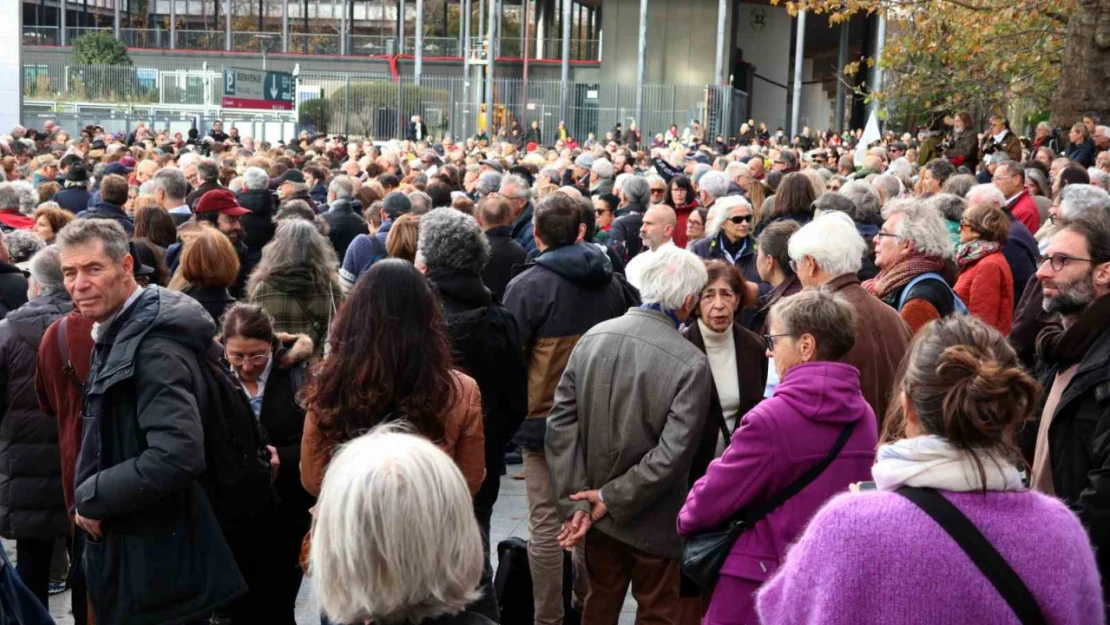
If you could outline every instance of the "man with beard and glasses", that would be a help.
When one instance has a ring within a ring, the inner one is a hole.
[[[1037,274],[1043,290],[1045,312],[1059,314],[1063,325],[1046,327],[1037,338],[1037,353],[1045,392],[1039,410],[1033,412],[1041,418],[1026,426],[1023,449],[1028,452],[1028,441],[1036,434],[1030,483],[1036,490],[1060,498],[1077,514],[1089,533],[1103,580],[1104,598],[1110,581],[1110,482],[1105,477],[1110,468],[1110,326],[1106,323],[1110,316],[1110,212],[1100,211],[1065,220],[1047,248]]]

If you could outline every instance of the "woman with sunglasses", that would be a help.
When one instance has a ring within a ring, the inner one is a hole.
[[[236,303],[223,315],[222,336],[226,358],[263,428],[278,460],[275,483],[278,503],[263,516],[264,527],[250,527],[250,536],[241,536],[231,542],[250,590],[247,596],[231,607],[232,620],[264,623],[289,623],[293,620],[296,597],[301,581],[300,552],[302,541],[311,524],[310,510],[315,500],[302,488],[299,463],[305,413],[296,398],[307,375],[307,367],[313,353],[313,342],[306,334],[275,334],[273,320],[258,304]]]
[[[956,248],[956,259],[960,272],[954,290],[968,308],[970,313],[1001,332],[1003,336],[1008,335],[1012,327],[1014,303],[1014,283],[1010,267],[1002,252],[1002,248],[1009,236],[1010,218],[998,207],[988,204],[972,208],[964,212],[960,222],[960,243]]]
[[[770,334],[765,336],[766,349],[781,380],[773,395],[744,413],[722,457],[710,464],[705,475],[694,484],[678,517],[678,532],[686,537],[715,530],[729,523],[742,510],[756,508],[773,499],[829,455],[832,462],[817,477],[748,528],[732,546],[716,584],[703,624],[708,625],[756,624],[755,592],[773,575],[783,560],[786,548],[801,535],[809,519],[832,497],[847,490],[853,482],[869,479],[879,430],[873,412],[861,393],[859,373],[855,367],[838,362],[855,344],[856,313],[844,296],[820,289],[808,289],[775,303],[770,312]]]
[[[595,243],[605,244],[608,239],[610,229],[615,217],[614,213],[619,202],[618,198],[612,194],[603,194],[592,199],[595,216],[596,232],[593,239]]]
[[[755,298],[771,290],[770,285],[762,282],[757,267],[755,250],[756,245],[753,233],[754,214],[751,207],[742,196],[727,196],[715,201],[713,216],[706,229],[706,237],[694,245],[693,253],[706,260],[722,260],[738,268],[748,283]],[[754,317],[754,310],[748,309],[741,313],[739,320],[743,326],[751,329],[751,323]]]

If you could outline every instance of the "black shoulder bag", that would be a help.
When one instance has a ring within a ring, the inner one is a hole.
[[[682,574],[707,592],[712,592],[722,567],[738,537],[744,532],[800,492],[824,472],[838,456],[849,439],[856,425],[854,421],[846,425],[830,451],[820,462],[809,469],[791,484],[764,502],[749,509],[742,509],[721,529],[693,536],[686,540],[681,564]]]
[[[1047,621],[1030,590],[994,546],[959,509],[934,489],[903,487],[895,491],[913,503],[926,513],[946,531],[996,589],[1011,608],[1023,625],[1045,625]]]

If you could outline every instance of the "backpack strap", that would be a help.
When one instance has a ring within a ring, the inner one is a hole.
[[[913,503],[926,513],[945,530],[995,588],[1017,616],[1022,625],[1045,625],[1046,619],[1031,591],[999,552],[969,519],[953,504],[934,489],[903,487],[895,491]]]
[[[940,282],[947,288],[947,284],[941,276],[934,272],[927,272],[918,275],[911,279],[902,290],[898,300],[897,310],[901,311],[909,297],[913,287],[926,280],[936,280]]]
[[[57,345],[63,367],[64,374],[79,388],[83,388],[83,384],[77,375],[69,354],[67,336],[68,315],[63,315],[57,329]]]

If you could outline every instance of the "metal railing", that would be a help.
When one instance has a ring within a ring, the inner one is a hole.
[[[127,47],[145,49],[226,50],[226,30],[215,30],[176,29],[172,47],[169,29],[163,28],[120,28],[120,38]],[[307,33],[289,32],[288,51],[295,54],[340,55],[340,36],[336,33]],[[348,39],[349,47],[348,56],[391,56],[398,53],[398,37],[391,35],[350,35]],[[282,36],[280,32],[232,32],[232,51],[278,53],[282,52]],[[428,57],[461,58],[463,53],[458,37],[428,37],[423,38],[424,55]],[[59,27],[23,26],[23,45],[60,45]],[[572,40],[571,45],[571,61],[598,61],[600,57],[600,40]],[[499,58],[518,59],[524,56],[522,40],[518,37],[505,37],[500,40]],[[556,40],[547,42],[541,54],[537,53],[534,41],[529,46],[529,57],[536,60],[560,60],[562,52],[561,42]],[[112,26],[66,27],[66,45],[83,35],[95,32],[115,34]],[[405,36],[402,54],[411,56],[415,54],[415,36]]]
[[[747,117],[747,94],[727,87],[700,85],[643,85],[643,116],[637,120],[635,105],[637,90],[635,85],[604,83],[563,83],[558,80],[532,80],[527,82],[513,78],[494,78],[493,133],[507,132],[515,121],[524,130],[534,121],[539,122],[545,143],[554,143],[554,131],[560,121],[565,121],[570,132],[583,141],[590,133],[600,140],[617,123],[637,122],[647,143],[674,123],[683,126],[699,119],[711,135],[732,136]],[[468,94],[463,77],[424,76],[418,86],[410,74],[395,80],[388,74],[301,71],[297,78],[295,119],[301,127],[320,132],[388,138],[401,136],[406,121],[420,113],[435,138],[448,132],[459,137],[472,135],[485,125],[484,85],[472,80]],[[186,107],[219,112],[223,89],[222,68],[195,68],[161,69],[137,67],[77,66],[61,62],[24,65],[24,101],[52,102],[54,107],[98,105],[114,110],[148,106],[168,114]],[[561,116],[564,93],[566,98],[566,118]]]

